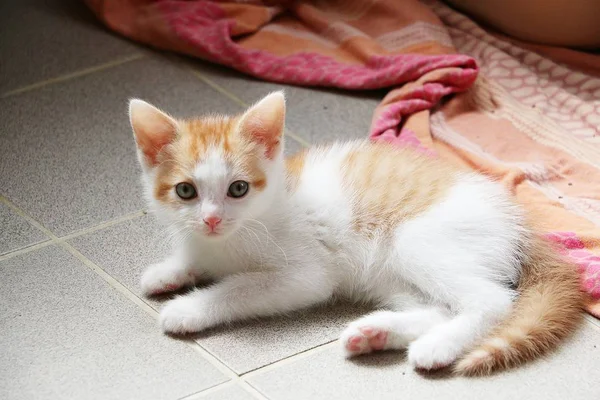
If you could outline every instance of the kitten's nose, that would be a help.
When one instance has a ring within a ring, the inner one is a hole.
[[[222,220],[222,219],[216,216],[210,216],[203,219],[204,223],[211,229],[212,232],[217,227]]]

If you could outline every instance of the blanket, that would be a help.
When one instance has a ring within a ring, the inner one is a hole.
[[[432,156],[442,157],[502,181],[529,211],[536,214],[549,240],[556,242],[561,251],[575,262],[581,274],[582,288],[591,295],[587,311],[600,318],[600,80],[593,75],[600,71],[598,57],[571,51],[523,44],[485,30],[466,17],[435,0],[318,0],[85,0],[99,19],[116,32],[156,48],[178,52],[224,65],[261,79],[295,85],[333,87],[352,90],[390,88],[389,92],[374,111],[370,134],[373,139],[416,147]]]

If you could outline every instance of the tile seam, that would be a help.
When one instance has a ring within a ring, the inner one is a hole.
[[[86,68],[63,74],[14,89],[4,92],[0,96],[1,99],[6,98],[39,89],[56,84],[69,81],[81,77],[89,75],[125,64],[146,57],[141,53],[135,53],[135,54],[128,56],[115,59],[110,61]]]
[[[22,218],[45,235],[46,239],[42,241],[16,249],[0,255],[0,261],[8,259],[31,252],[49,245],[64,242],[120,224],[132,220],[140,218],[148,213],[143,210],[135,211],[95,225],[78,230],[63,236],[58,236],[40,223],[31,217],[22,209],[3,196],[0,196],[0,201],[9,207],[13,211]]]

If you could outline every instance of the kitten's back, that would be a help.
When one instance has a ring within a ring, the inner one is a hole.
[[[351,215],[353,231],[370,235],[376,226],[379,232],[389,232],[401,222],[412,219],[443,199],[453,185],[457,182],[460,171],[456,168],[410,149],[404,149],[385,143],[360,140],[355,142],[339,143],[328,146],[315,147],[304,151],[288,159],[286,164],[288,175],[288,191],[302,190],[313,193],[320,193],[324,190],[330,192],[330,197],[335,198],[339,205],[346,204]],[[301,181],[304,187],[298,188]]]

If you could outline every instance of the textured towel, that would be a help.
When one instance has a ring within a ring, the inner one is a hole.
[[[582,288],[593,296],[587,311],[600,318],[600,78],[600,56],[552,47],[526,44],[488,33],[469,19],[440,3],[431,1],[429,5],[444,24],[457,51],[474,57],[481,69],[479,79],[467,93],[457,95],[431,116],[429,132],[419,131],[423,141],[429,143],[439,155],[503,180],[520,202],[535,215],[550,239],[562,245],[564,253],[570,256],[577,264],[582,277]]]
[[[595,298],[587,309],[600,317],[600,81],[591,75],[598,65],[597,57],[537,46],[535,50],[550,57],[566,57],[585,72],[577,72],[529,50],[532,46],[520,45],[484,31],[467,18],[434,1],[422,3],[416,0],[209,1],[203,0],[172,1],[162,0],[86,0],[90,7],[107,26],[123,35],[158,48],[179,52],[225,65],[262,79],[290,84],[357,89],[391,88],[375,111],[370,134],[373,138],[416,146],[429,154],[442,157],[502,180],[523,205],[539,216],[543,228],[580,267],[583,288]],[[478,70],[474,58],[482,68],[482,74],[476,82]],[[457,94],[441,105],[444,96]]]

